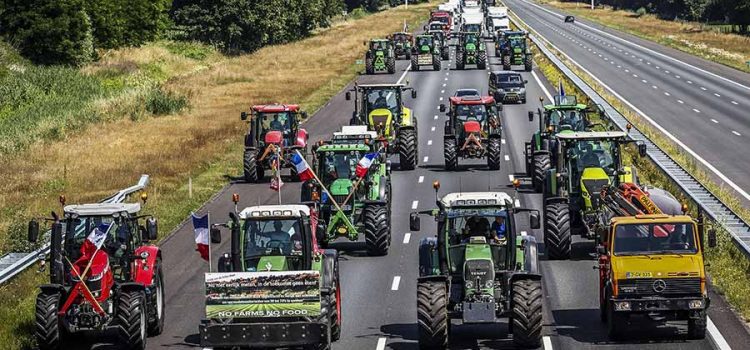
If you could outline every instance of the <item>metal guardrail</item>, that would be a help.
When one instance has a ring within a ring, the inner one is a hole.
[[[750,225],[739,217],[736,213],[715,196],[694,177],[658,146],[633,126],[629,133],[631,139],[644,142],[648,149],[647,154],[648,158],[678,185],[687,197],[691,198],[709,218],[727,230],[736,244],[749,260],[750,258]],[[625,131],[630,122],[582,79],[577,75],[548,48],[546,42],[535,35],[528,35],[541,51],[569,80],[595,103],[601,105],[610,121],[617,126],[620,130]],[[515,18],[510,18],[515,25],[522,28]],[[524,26],[532,30],[529,26]]]
[[[0,258],[0,284],[4,283],[22,271],[29,267],[41,258],[45,257],[49,253],[50,245],[48,241],[40,248],[34,251],[26,253],[9,253]],[[121,203],[126,200],[129,195],[145,188],[149,182],[149,175],[143,174],[136,185],[123,189],[112,195],[100,201],[100,203]],[[49,231],[43,236],[49,238]]]

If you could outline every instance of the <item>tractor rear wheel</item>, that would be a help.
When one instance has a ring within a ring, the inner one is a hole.
[[[367,75],[371,75],[375,73],[374,68],[374,63],[373,59],[369,58],[366,58],[365,61],[365,70]]]
[[[439,55],[437,54],[433,54],[432,57],[432,61],[433,69],[434,71],[438,71],[441,70],[441,59]]]
[[[532,182],[534,189],[535,193],[542,193],[543,190],[545,177],[547,172],[551,168],[550,162],[550,158],[549,154],[537,154],[533,156],[533,167]]]
[[[393,74],[395,73],[396,63],[395,57],[390,57],[390,58],[386,60],[386,65],[387,71],[389,74]]]
[[[499,138],[490,138],[487,148],[487,158],[488,166],[490,170],[500,170],[501,148],[501,143]]]
[[[419,71],[418,59],[418,55],[414,55],[412,56],[411,57],[411,69],[414,71]]]
[[[58,314],[58,310],[62,296],[58,293],[48,293],[42,292],[37,295],[35,310],[35,337],[40,350],[55,350],[61,348],[62,338],[64,327],[60,321]]]
[[[513,340],[514,344],[520,347],[533,348],[539,347],[541,342],[542,320],[542,290],[540,280],[521,279],[513,282],[512,291],[512,313],[511,317]]]
[[[259,182],[263,177],[259,174],[262,174],[262,169],[257,169],[263,166],[258,163],[257,158],[257,150],[251,149],[245,149],[243,156],[243,162],[244,178],[245,182],[251,183],[255,183]]]
[[[487,55],[485,51],[482,51],[477,54],[477,67],[480,69],[486,69],[487,57]]]
[[[418,335],[419,349],[443,349],[447,348],[449,341],[448,337],[449,333],[450,322],[447,310],[448,296],[445,282],[435,281],[425,281],[423,282],[418,282],[417,290]]]
[[[411,54],[410,50],[407,50],[405,55],[407,60],[411,60]]]
[[[533,56],[529,55],[526,55],[524,61],[525,71],[529,72],[532,71],[533,65]]]
[[[457,145],[455,138],[448,138],[444,140],[444,157],[446,170],[455,170],[458,164]]]
[[[699,312],[697,316],[688,318],[688,339],[704,339],[706,334],[707,318],[706,312],[707,311],[703,310]]]
[[[449,48],[446,46],[441,48],[441,59],[444,60],[449,60]]]
[[[412,170],[416,168],[417,164],[418,149],[417,148],[417,135],[415,129],[401,129],[398,136],[399,138],[398,143],[400,167],[401,170]]]
[[[510,55],[505,55],[505,53],[502,57],[501,61],[502,61],[503,70],[510,70],[511,68],[511,59]]]
[[[456,50],[456,69],[459,70],[463,70],[465,66],[465,58],[462,50]]]
[[[154,287],[154,295],[152,301],[153,303],[149,305],[149,311],[153,315],[149,317],[148,326],[148,335],[153,336],[161,334],[164,328],[165,310],[163,275],[161,258],[157,258],[154,270],[154,279],[153,283]]]
[[[570,217],[569,208],[567,203],[554,203],[545,205],[544,216],[545,214],[544,231],[544,241],[548,260],[565,260],[570,258],[571,250],[571,238]]]
[[[370,205],[364,208],[364,226],[366,247],[368,255],[373,256],[382,256],[387,255],[389,248],[391,237],[390,226],[388,220],[388,212],[386,207],[382,205]]]
[[[117,318],[121,339],[128,349],[144,350],[146,347],[147,325],[147,314],[145,296],[143,291],[131,291],[129,292],[120,292],[119,299],[117,305]]]

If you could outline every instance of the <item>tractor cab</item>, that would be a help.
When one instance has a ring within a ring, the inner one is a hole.
[[[450,109],[447,113],[449,117],[445,124],[444,131],[444,154],[447,169],[455,169],[459,158],[487,158],[490,169],[495,170],[499,169],[500,143],[502,132],[499,111],[492,96],[470,96],[456,97],[450,97]],[[445,111],[445,105],[441,104],[440,110]]]
[[[570,95],[554,96],[554,104],[544,106],[544,111],[538,110],[538,113],[543,114],[543,118],[539,119],[540,125],[538,131],[551,134],[568,131],[569,132],[584,131],[588,129],[591,124],[589,116],[595,111],[590,109],[584,104],[578,104],[576,96]]]
[[[414,39],[412,33],[402,32],[398,32],[392,34],[389,38],[394,48],[394,54],[398,57],[404,56],[406,59],[410,59],[411,52],[411,48],[413,44]]]
[[[421,54],[431,54],[435,46],[435,41],[433,35],[419,35],[416,39],[416,43],[415,47],[417,51]]]

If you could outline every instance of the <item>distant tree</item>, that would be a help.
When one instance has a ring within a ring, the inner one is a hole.
[[[87,13],[91,17],[96,48],[115,48],[123,46],[137,46],[157,38],[167,26],[169,22],[168,11],[171,5],[170,0],[85,0]]]

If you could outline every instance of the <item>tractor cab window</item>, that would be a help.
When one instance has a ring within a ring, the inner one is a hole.
[[[368,110],[371,111],[377,109],[382,109],[384,108],[389,110],[395,115],[398,109],[397,92],[390,90],[371,90],[367,95]]]
[[[464,122],[471,120],[477,121],[481,123],[485,121],[487,117],[486,114],[486,109],[484,105],[458,105],[454,107],[456,112],[456,117],[459,121]]]
[[[431,23],[429,29],[432,30],[441,30],[443,29],[443,25],[439,23]]]
[[[349,152],[325,152],[321,158],[319,173],[321,175],[323,183],[327,185],[332,183],[338,179],[349,179],[354,173],[357,164],[361,157],[359,151],[353,151]]]
[[[440,31],[435,31],[430,33],[432,34],[432,35],[435,40],[439,41],[443,41],[444,39],[444,33]]]
[[[559,131],[565,130],[569,130],[578,131],[583,130],[584,124],[582,115],[579,111],[575,110],[555,110],[550,113],[550,124],[557,126]]]
[[[282,131],[289,130],[291,127],[290,123],[291,121],[291,117],[289,112],[282,112],[278,113],[263,113],[261,117],[261,123],[263,131],[271,131],[269,130]]]
[[[615,146],[610,141],[602,140],[590,140],[586,141],[579,141],[573,148],[573,155],[576,161],[577,169],[581,174],[585,168],[603,168],[607,174],[612,174],[616,170],[615,167],[613,153]]]
[[[386,45],[384,42],[380,41],[373,41],[375,42],[371,42],[371,48],[374,50],[384,50],[386,49]]]
[[[520,37],[513,37],[509,38],[510,47],[515,47],[522,48],[522,50],[525,46],[525,42],[524,38]]]
[[[695,234],[691,223],[671,223],[667,224],[621,224],[616,226],[614,234],[613,251],[615,255],[636,255],[647,254],[651,255],[660,254],[692,254],[697,253]]]
[[[478,40],[477,36],[476,35],[472,33],[473,34],[467,34],[465,37],[465,43],[468,44],[477,44]]]
[[[461,273],[465,257],[466,246],[472,242],[486,242],[490,249],[495,269],[500,270],[505,268],[506,258],[505,247],[509,233],[509,226],[507,222],[507,214],[506,210],[483,209],[455,212],[449,220],[449,225],[448,240],[450,260],[450,268],[453,273]]]
[[[423,46],[432,46],[433,40],[434,39],[430,36],[423,36],[418,38],[418,46],[422,47]]]
[[[465,31],[467,32],[476,33],[480,32],[481,28],[481,25],[479,24],[466,24],[465,27]],[[473,39],[475,43],[477,39],[475,35],[467,36],[467,42],[469,37],[473,38]]]
[[[300,229],[299,222],[297,219],[270,219],[266,220],[258,220],[246,221],[244,229],[244,256],[246,269],[249,271],[257,271],[269,268],[266,266],[257,266],[260,261],[265,257],[287,257],[287,263],[294,264],[301,264],[303,253],[303,234]]]
[[[409,41],[409,37],[407,35],[403,34],[394,34],[393,39],[394,41],[399,42],[405,42]]]

